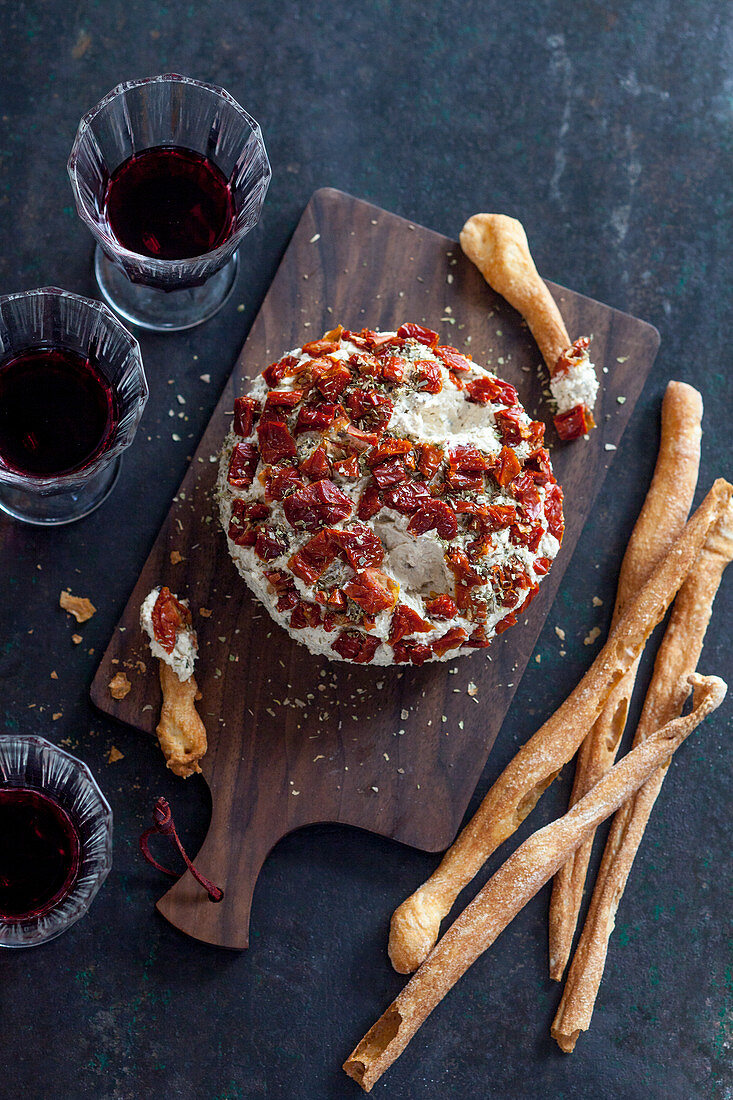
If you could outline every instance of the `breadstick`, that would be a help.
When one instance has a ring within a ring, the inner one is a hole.
[[[207,740],[205,727],[193,704],[199,691],[194,675],[181,682],[174,671],[166,662],[159,660],[159,670],[163,701],[157,732],[160,745],[166,759],[166,766],[179,776],[185,778],[201,771],[198,761],[206,754]]]
[[[629,599],[647,579],[686,521],[693,498],[697,481],[700,451],[702,400],[698,391],[685,383],[670,381],[662,405],[660,448],[652,482],[628,544],[620,571],[613,620],[617,620]],[[637,660],[609,697],[604,709],[579,749],[570,806],[584,795],[613,764],[625,726],[638,666]],[[593,835],[577,849],[554,879],[549,912],[549,958],[551,978],[560,981],[568,961],[584,890],[587,868],[593,845]]]
[[[472,216],[465,224],[460,235],[460,244],[465,254],[477,267],[491,287],[505,298],[524,317],[543,355],[550,375],[550,389],[557,406],[554,424],[561,440],[577,439],[595,426],[592,413],[598,389],[598,380],[588,355],[589,337],[582,337],[572,344],[558,307],[537,270],[531,255],[524,229],[520,222],[505,215],[483,213]]]
[[[503,214],[480,213],[469,218],[461,231],[459,239],[463,252],[477,267],[489,285],[515,308],[527,323],[552,376],[559,358],[571,343],[566,327],[557,304],[538,272],[530,252],[525,230],[519,221]]]
[[[563,1051],[571,1053],[580,1032],[589,1028],[598,990],[604,969],[609,939],[614,926],[615,915],[648,820],[666,774],[666,766],[659,769],[617,813],[612,824],[588,913],[551,1031]],[[710,534],[696,563],[677,596],[657,658],[634,741],[635,746],[642,743],[652,731],[681,712],[687,695],[687,681],[699,658],[714,599],[724,570],[733,557],[733,507],[729,508]]]
[[[712,712],[725,696],[726,686],[720,678],[694,675],[689,679],[695,689],[695,710],[665,725],[616,764],[592,789],[562,817],[538,831],[525,841],[492,877],[444,935],[426,961],[347,1059],[343,1068],[367,1092],[404,1049],[423,1022],[449,990],[556,871],[583,839],[615,810],[661,766],[703,718]]]
[[[440,924],[461,891],[498,846],[516,830],[565,763],[569,761],[602,710],[609,695],[640,654],[649,635],[661,619],[699,553],[709,531],[729,502],[733,487],[719,478],[647,583],[630,602],[588,671],[569,697],[521,749],[492,786],[471,821],[465,827],[429,880],[395,910],[390,927],[389,952],[394,968],[403,973],[413,970],[424,960],[437,940]]]

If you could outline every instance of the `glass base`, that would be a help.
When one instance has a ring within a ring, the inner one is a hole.
[[[100,506],[112,491],[118,478],[121,464],[120,456],[115,461],[81,487],[72,490],[60,488],[45,494],[19,488],[0,482],[0,509],[17,520],[36,525],[64,525],[82,518]]]
[[[178,331],[194,327],[210,319],[225,303],[233,291],[239,267],[238,253],[234,254],[229,262],[205,282],[202,286],[174,291],[164,291],[131,282],[120,268],[110,260],[101,248],[96,246],[94,268],[96,279],[104,299],[122,318],[142,328],[155,331]]]

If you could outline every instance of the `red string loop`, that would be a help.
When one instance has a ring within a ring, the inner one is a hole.
[[[142,833],[139,840],[140,849],[145,859],[158,870],[172,877],[180,877],[177,873],[163,866],[152,856],[149,846],[149,838],[156,833],[170,837],[181,855],[188,869],[194,878],[206,891],[212,903],[221,901],[224,895],[223,890],[214,884],[198,871],[187,855],[177,834],[170,805],[165,798],[161,797],[156,800],[153,812],[153,820],[154,824]]]

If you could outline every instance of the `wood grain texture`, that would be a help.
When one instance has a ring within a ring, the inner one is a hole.
[[[592,359],[606,368],[595,414],[600,427],[586,441],[559,445],[541,395],[540,354],[520,316],[489,288],[455,242],[338,191],[323,188],[309,202],[97,672],[91,691],[93,703],[107,714],[153,735],[161,703],[157,673],[138,627],[138,607],[150,589],[161,582],[192,601],[201,654],[196,673],[204,697],[199,707],[209,733],[209,750],[201,765],[212,795],[212,820],[196,865],[225,891],[224,901],[214,905],[187,874],[158,902],[158,910],[178,928],[205,942],[233,948],[247,947],[250,905],[257,875],[269,851],[282,836],[304,825],[327,821],[354,825],[429,851],[443,850],[453,839],[613,455],[604,445],[618,443],[653,362],[660,338],[653,326],[551,283],[571,336],[593,333]],[[393,329],[406,319],[423,322],[516,385],[529,412],[546,421],[556,474],[565,491],[567,524],[563,548],[524,622],[495,640],[491,648],[446,664],[388,669],[356,668],[314,657],[280,630],[252,597],[230,561],[211,497],[217,470],[215,458],[231,419],[233,400],[269,362],[339,322],[350,328]],[[124,700],[113,701],[106,686],[119,668],[126,669],[134,688]],[[214,612],[208,619],[197,614],[201,606]],[[478,686],[476,696],[466,694],[470,681]],[[171,564],[174,549],[184,560]]]

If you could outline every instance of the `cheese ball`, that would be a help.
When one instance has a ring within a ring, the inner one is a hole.
[[[233,423],[222,450],[217,491],[220,517],[232,559],[244,580],[280,626],[315,654],[359,664],[385,665],[447,660],[485,647],[522,615],[559,550],[564,528],[561,492],[543,444],[544,425],[526,415],[514,387],[451,346],[441,345],[435,331],[407,322],[394,332],[333,330],[269,365],[254,381],[247,396],[236,398]]]

